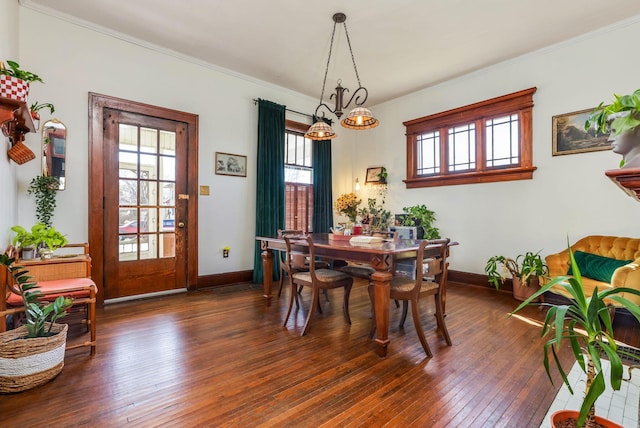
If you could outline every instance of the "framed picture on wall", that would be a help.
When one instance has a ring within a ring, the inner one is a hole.
[[[381,167],[375,167],[367,168],[365,184],[366,183],[382,184],[386,182],[385,178],[383,173],[386,171],[384,167],[380,166]]]
[[[612,149],[608,141],[608,134],[604,134],[597,132],[592,128],[587,131],[584,129],[584,125],[589,115],[594,109],[593,108],[555,116],[552,117],[552,156],[606,150]]]
[[[246,169],[247,157],[242,155],[230,154],[227,153],[215,152],[215,174],[246,177]]]

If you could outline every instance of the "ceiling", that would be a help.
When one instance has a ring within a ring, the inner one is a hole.
[[[326,0],[319,2],[296,0],[134,0],[20,0],[21,5],[39,10],[149,46],[153,46],[280,86],[319,99],[328,55],[335,11],[347,14],[346,23],[361,82],[369,91],[368,105],[374,105],[502,61],[561,42],[620,21],[640,19],[640,2],[625,0],[364,0]],[[325,94],[329,94],[340,77],[345,87],[355,90],[357,83],[343,28],[337,28]],[[601,61],[607,61],[605,52]]]

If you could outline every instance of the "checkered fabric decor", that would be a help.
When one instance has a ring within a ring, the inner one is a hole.
[[[0,96],[19,101],[26,101],[27,96],[29,91],[29,83],[21,79],[16,78],[12,76],[4,75],[0,75]]]

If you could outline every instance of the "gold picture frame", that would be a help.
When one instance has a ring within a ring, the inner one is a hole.
[[[593,128],[588,131],[584,129],[584,125],[589,115],[595,109],[593,108],[574,112],[558,115],[552,117],[552,156],[607,150],[611,150],[611,146],[608,142],[608,135],[597,132]]]

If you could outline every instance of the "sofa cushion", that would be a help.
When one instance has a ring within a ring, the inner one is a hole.
[[[574,257],[579,270],[582,276],[604,282],[610,282],[614,272],[618,268],[632,262],[634,260],[620,260],[575,250]],[[573,275],[573,274],[571,265],[567,273],[569,275]]]

